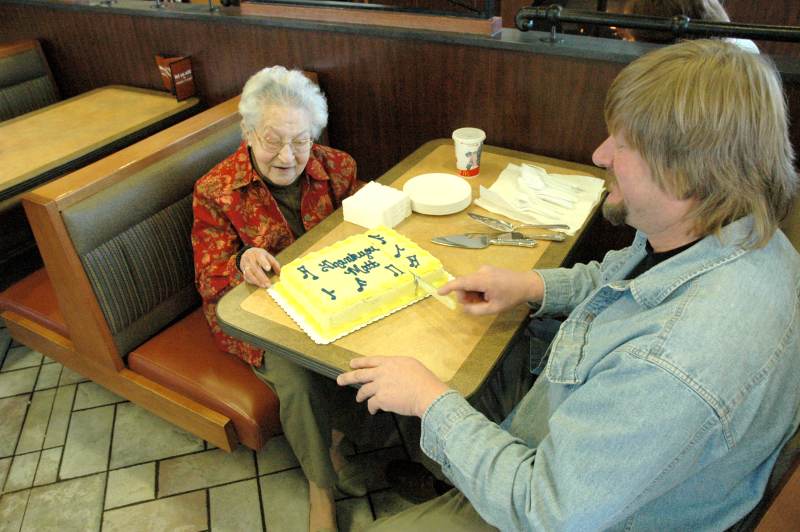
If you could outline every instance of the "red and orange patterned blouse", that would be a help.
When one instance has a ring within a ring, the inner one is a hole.
[[[243,142],[237,150],[195,183],[193,198],[193,212],[194,218],[191,236],[194,255],[195,281],[203,303],[203,309],[217,344],[222,350],[236,355],[252,365],[261,365],[262,352],[259,348],[233,338],[223,333],[217,322],[215,312],[217,302],[228,290],[244,281],[236,265],[236,254],[243,245],[263,248],[273,255],[290,245],[295,239],[273,196],[252,165],[247,145]],[[343,199],[354,193],[361,184],[356,178],[356,163],[347,153],[314,143],[304,173],[301,177],[301,216],[304,227],[310,229],[334,211]]]

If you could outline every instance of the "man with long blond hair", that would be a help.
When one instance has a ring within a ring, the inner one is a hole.
[[[608,253],[601,263],[578,264],[574,268],[517,272],[486,267],[443,286],[439,293],[456,292],[467,314],[494,313],[528,301],[540,316],[567,315],[539,365],[541,374],[501,424],[491,421],[414,359],[395,357],[356,358],[350,363],[354,370],[339,376],[339,385],[361,383],[357,401],[366,401],[371,412],[383,410],[422,417],[421,448],[434,460],[457,489],[376,524],[378,530],[725,530],[746,516],[759,502],[779,452],[798,427],[800,396],[800,256],[778,226],[798,187],[780,79],[768,60],[722,41],[698,40],[663,48],[641,57],[622,70],[607,93],[605,118],[610,136],[594,151],[593,162],[609,171],[610,191],[602,211],[612,221],[638,229],[630,247]],[[536,369],[525,348],[511,350],[499,372],[510,364]]]

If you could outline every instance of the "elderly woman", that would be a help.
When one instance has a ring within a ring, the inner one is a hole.
[[[348,494],[359,496],[367,492],[339,451],[343,433],[331,429],[336,399],[342,393],[333,381],[303,369],[275,355],[225,335],[217,324],[215,313],[217,301],[226,291],[244,281],[262,287],[269,287],[269,272],[280,273],[280,266],[274,255],[334,211],[344,199],[359,189],[354,159],[344,152],[313,143],[327,123],[327,104],[318,87],[299,72],[277,66],[261,70],[250,78],[244,87],[239,106],[243,141],[237,150],[197,182],[194,191],[192,240],[197,287],[202,298],[205,315],[220,348],[239,357],[252,366],[255,372],[279,397],[281,422],[287,439],[296,454],[309,483],[310,511],[309,523],[311,531],[336,528],[333,486]],[[343,404],[352,403],[352,392],[346,392]],[[348,408],[349,417],[353,419],[352,408]]]

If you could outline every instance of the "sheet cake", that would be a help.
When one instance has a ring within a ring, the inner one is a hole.
[[[427,295],[416,283],[414,273],[435,287],[439,287],[449,279],[440,261],[412,241],[392,229],[381,226],[353,236],[288,263],[281,268],[280,280],[268,291],[273,298],[317,343],[327,343],[423,298]]]

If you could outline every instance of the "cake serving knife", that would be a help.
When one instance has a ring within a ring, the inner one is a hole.
[[[456,304],[452,298],[438,294],[437,289],[425,281],[415,273],[411,273],[413,276],[418,287],[447,307],[452,310],[456,310]]]

